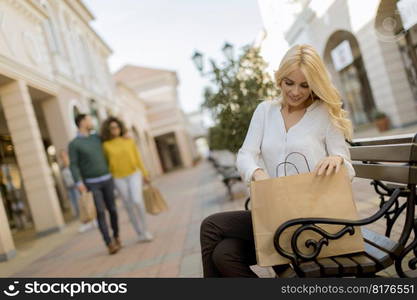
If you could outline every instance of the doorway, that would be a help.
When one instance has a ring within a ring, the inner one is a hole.
[[[166,134],[156,137],[155,136],[155,141],[157,148],[163,171],[165,172],[169,172],[183,167],[183,165],[177,143],[176,137],[174,132]]]

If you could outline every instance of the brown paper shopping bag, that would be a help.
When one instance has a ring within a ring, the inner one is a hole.
[[[158,189],[150,184],[149,184],[144,187],[143,192],[144,199],[146,210],[149,213],[155,215],[160,213],[168,209],[168,207],[163,197]]]
[[[281,256],[274,247],[273,240],[276,229],[285,222],[292,219],[313,217],[358,220],[356,207],[353,199],[351,182],[346,167],[342,166],[338,173],[327,176],[317,176],[310,172],[297,175],[287,176],[252,182],[251,189],[252,215],[257,261],[260,266],[271,266],[289,263],[287,258]],[[318,257],[326,257],[364,251],[364,244],[360,229],[355,226],[355,235],[346,234],[338,240],[330,240],[328,246],[324,245]],[[311,231],[305,231],[300,235],[298,246],[305,254],[313,252],[305,246],[305,242],[309,239],[319,240],[323,237]],[[296,228],[289,228],[281,235],[280,244],[284,250],[292,252],[290,241],[292,234]],[[321,225],[317,225],[331,234],[340,230],[344,226],[338,225]]]
[[[81,193],[81,195],[79,199],[80,215],[80,219],[82,223],[86,223],[90,222],[95,219],[96,219],[96,211],[93,196],[91,192],[83,192],[85,193]]]

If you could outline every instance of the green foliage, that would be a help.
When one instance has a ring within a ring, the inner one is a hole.
[[[258,104],[263,100],[269,100],[278,96],[278,92],[272,79],[265,71],[266,63],[260,55],[258,48],[246,47],[240,57],[236,60],[228,60],[219,66],[215,61],[211,60],[211,66],[212,70],[209,74],[211,77],[212,86],[205,89],[205,101],[202,107],[210,110],[216,125],[209,130],[209,145],[212,150],[227,150],[236,153],[243,143],[253,113]]]

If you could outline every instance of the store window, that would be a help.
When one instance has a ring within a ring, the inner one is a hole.
[[[24,189],[22,178],[17,162],[11,137],[7,135],[0,135],[0,191],[8,220],[12,231],[22,230],[33,226],[33,224],[29,207]]]
[[[414,98],[417,102],[417,25],[412,26],[405,34],[403,39],[399,39],[398,42],[399,48],[401,53],[402,59],[407,76]]]

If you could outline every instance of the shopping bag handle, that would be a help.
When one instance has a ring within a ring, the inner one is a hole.
[[[311,172],[311,170],[309,164],[305,155],[299,152],[290,152],[286,157],[284,162],[279,163],[276,167],[276,177],[278,177],[278,170],[280,165],[284,164],[285,166],[284,171],[284,175],[287,176],[287,171],[286,173],[287,167],[286,169],[286,164],[290,164],[293,165],[297,172],[297,174],[300,174],[296,165],[292,163],[287,161],[289,156],[294,155],[292,154],[297,154],[301,155],[304,159],[305,160],[308,171]]]
[[[278,177],[278,172],[279,166],[283,165],[283,164],[287,165],[285,164],[289,164],[293,165],[297,172],[297,174],[299,174],[298,167],[297,169],[296,165],[290,162],[285,161],[280,163],[279,163],[276,168],[276,177]],[[287,176],[286,169],[287,171],[287,169],[285,166],[284,171],[284,175]]]

